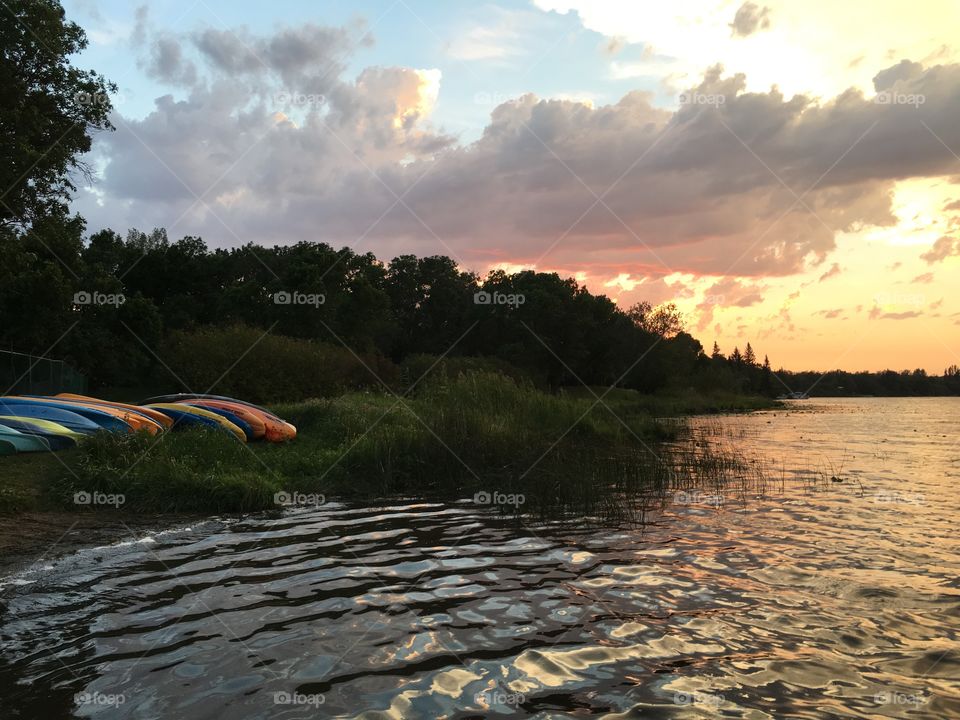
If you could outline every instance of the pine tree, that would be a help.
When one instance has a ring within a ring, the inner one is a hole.
[[[743,361],[743,357],[740,352],[738,347],[735,346],[733,351],[730,356],[730,361],[737,365],[741,365]]]
[[[756,365],[756,357],[754,352],[750,343],[748,341],[746,348],[743,359],[746,364],[751,366]]]
[[[711,355],[712,359],[717,360],[723,359],[723,356],[718,345],[716,340],[713,345],[713,349]]]

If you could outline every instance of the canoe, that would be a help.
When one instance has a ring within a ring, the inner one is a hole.
[[[95,405],[87,402],[42,396],[21,396],[26,399],[38,400],[48,403],[56,403],[77,412],[82,412],[77,408],[82,408],[88,412],[92,411],[111,416],[124,423],[126,428],[117,428],[117,432],[129,432],[144,430],[154,435],[164,429],[162,425],[154,421],[139,411],[134,411],[103,405]]]
[[[78,402],[91,406],[107,406],[142,414],[161,425],[166,429],[173,427],[173,421],[167,416],[160,412],[145,407],[124,403],[109,401],[96,398],[68,393],[60,393],[54,397],[67,401]]]
[[[98,424],[74,412],[39,404],[32,405],[20,404],[7,405],[0,401],[0,415],[42,419],[55,422],[69,429],[89,435],[102,429]]]
[[[240,440],[246,442],[246,435],[241,428],[229,420],[222,416],[205,409],[197,407],[175,403],[156,403],[148,406],[174,417],[173,413],[181,414],[181,420],[183,413],[214,421],[221,428],[231,433]]]
[[[96,409],[83,407],[57,400],[40,397],[11,396],[9,397],[0,397],[0,403],[7,405],[30,405],[43,404],[48,406],[70,411],[87,418],[103,428],[115,432],[128,432],[132,431],[130,424],[103,409]]]
[[[51,445],[45,438],[35,435],[25,434],[4,425],[0,424],[0,439],[13,445],[18,452],[46,452],[51,450]],[[70,441],[66,441],[68,445]]]
[[[42,437],[50,445],[51,449],[61,449],[75,445],[78,439],[85,436],[56,423],[34,418],[25,418],[13,416],[0,416],[0,423],[9,428],[19,431],[24,434]]]
[[[13,443],[7,441],[0,437],[0,456],[13,455],[17,453],[17,449]]]
[[[182,404],[205,408],[212,411],[223,410],[234,414],[248,424],[252,430],[254,439],[259,439],[266,436],[268,426],[275,426],[270,434],[282,433],[282,422],[272,418],[267,414],[241,404],[224,401],[195,399],[182,401]]]

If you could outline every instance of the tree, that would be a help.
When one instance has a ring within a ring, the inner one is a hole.
[[[738,347],[735,347],[729,358],[732,363],[736,365],[742,365],[743,361],[743,357]]]
[[[646,331],[665,338],[675,336],[684,330],[682,314],[674,303],[661,304],[655,308],[648,302],[642,301],[635,304],[628,309],[627,314],[635,325]]]
[[[755,366],[757,363],[755,354],[750,343],[748,341],[743,357],[743,362],[750,366]]]
[[[65,20],[64,11],[57,0],[8,0],[2,4],[0,30],[0,187],[4,193],[0,202],[0,226],[27,227],[39,218],[51,216],[57,210],[64,210],[70,194],[75,188],[70,175],[74,172],[89,173],[79,156],[91,149],[91,131],[113,129],[108,117],[111,108],[108,94],[117,88],[95,72],[81,70],[71,65],[70,58],[87,46],[86,34],[77,24]]]
[[[719,347],[716,341],[714,341],[711,357],[714,360],[720,360],[724,359]]]

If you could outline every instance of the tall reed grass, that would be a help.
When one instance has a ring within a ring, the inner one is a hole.
[[[505,511],[541,514],[629,515],[633,497],[669,488],[680,473],[704,482],[721,482],[747,472],[736,460],[705,449],[692,454],[681,451],[680,426],[661,423],[632,395],[622,393],[602,399],[544,392],[525,381],[495,372],[470,370],[453,376],[443,373],[429,377],[410,395],[363,392],[276,406],[275,411],[299,427],[298,440],[285,445],[241,444],[218,432],[184,431],[158,437],[98,435],[84,442],[58,490],[64,498],[77,489],[125,494],[128,509],[151,511],[248,511],[274,508],[274,494],[282,490],[361,501],[397,496],[448,498],[523,496],[523,503],[503,504]]]

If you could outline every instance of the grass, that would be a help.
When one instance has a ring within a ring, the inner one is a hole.
[[[60,454],[69,471],[55,458],[21,456],[5,459],[14,462],[18,502],[71,506],[73,494],[81,491],[125,495],[125,510],[145,512],[243,512],[275,509],[274,495],[282,491],[362,501],[397,496],[464,498],[480,493],[524,496],[523,505],[504,505],[503,510],[539,513],[622,514],[628,496],[671,485],[679,468],[711,475],[735,474],[737,460],[703,452],[681,458],[670,443],[681,429],[655,421],[658,415],[751,408],[756,402],[740,398],[652,397],[615,389],[600,403],[587,391],[550,394],[498,373],[470,371],[452,378],[444,375],[428,379],[412,396],[399,397],[384,393],[353,392],[335,397],[274,406],[275,411],[298,427],[298,440],[284,445],[240,444],[224,433],[195,430],[158,436],[98,434],[83,441],[78,450]]]

